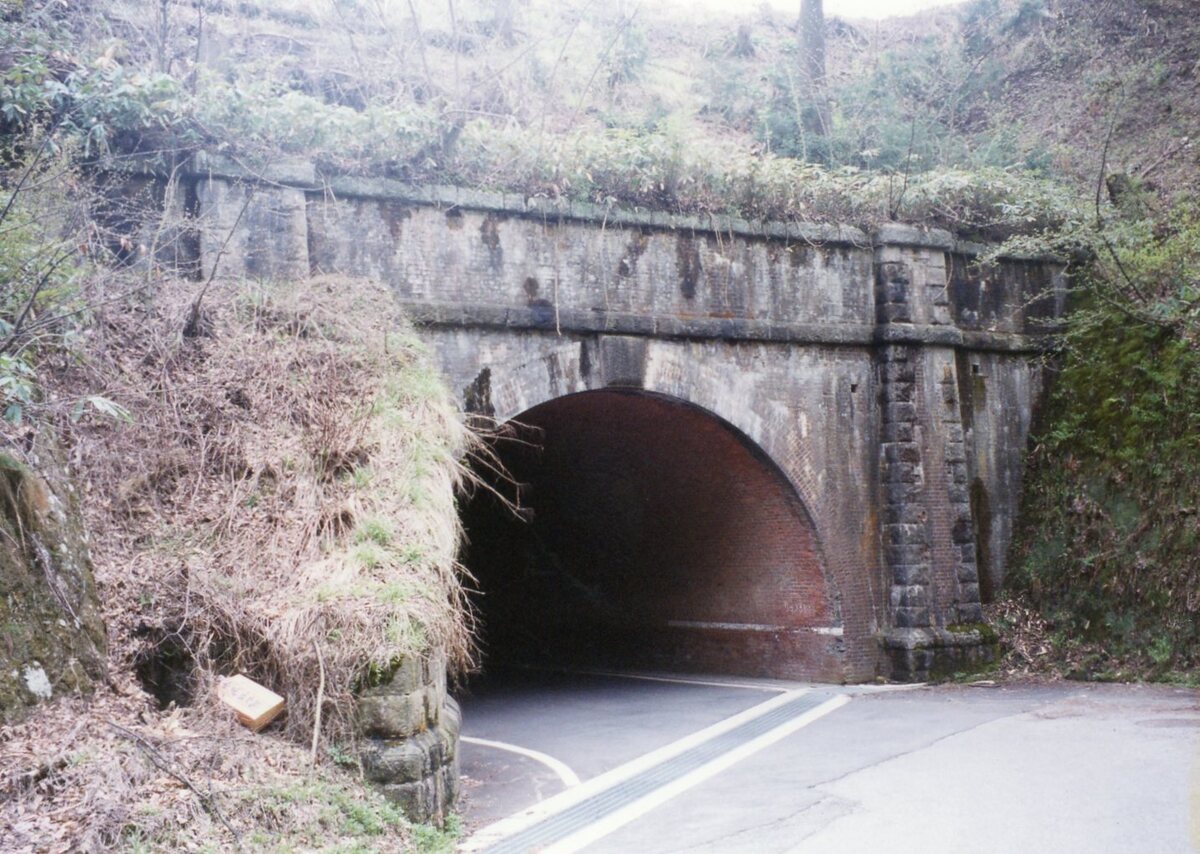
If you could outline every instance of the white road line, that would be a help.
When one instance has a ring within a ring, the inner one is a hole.
[[[601,670],[586,669],[584,670],[573,670],[567,672],[596,676],[693,685],[712,687],[732,688],[782,693],[793,689],[776,685],[714,680],[705,680],[682,677]]]
[[[464,852],[480,851],[501,840],[639,774],[644,771],[763,715],[808,693],[807,688],[779,694],[759,704],[601,774],[561,793],[481,829],[465,841],[460,849]],[[839,696],[781,726],[788,727],[802,721],[796,729],[850,700],[844,696]],[[777,730],[773,730],[751,742],[757,743]],[[744,745],[732,752],[738,755]],[[820,713],[813,718],[813,712],[824,709]]]
[[[544,765],[553,771],[568,789],[580,785],[580,779],[574,771],[564,763],[557,759],[542,752],[507,743],[465,736],[460,736],[460,742],[472,744],[518,754],[534,760]]]
[[[849,702],[850,698],[844,695],[838,695],[803,714],[715,758],[706,764],[593,823],[568,837],[542,849],[543,854],[571,854],[606,836],[686,791],[715,776],[740,761],[764,749]]]

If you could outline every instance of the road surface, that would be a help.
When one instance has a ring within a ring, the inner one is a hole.
[[[1174,687],[1079,684],[857,688],[721,678],[502,671],[462,695],[465,850],[471,851],[708,852],[1006,852],[1200,852],[1200,694]]]

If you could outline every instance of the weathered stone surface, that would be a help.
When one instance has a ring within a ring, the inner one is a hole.
[[[59,695],[87,691],[104,672],[105,634],[97,603],[85,533],[70,475],[49,433],[38,434],[26,460],[0,453],[0,632],[0,722],[13,721],[35,703]]]
[[[365,776],[373,782],[413,820],[440,822],[450,810],[458,790],[457,751],[461,714],[457,703],[446,694],[446,660],[440,652],[434,651],[423,657],[412,657],[401,662],[386,684],[363,691],[359,701],[360,730],[365,736],[360,754]]]
[[[385,783],[379,787],[384,796],[398,805],[412,821],[442,824],[459,795],[460,783],[458,760],[456,758],[432,775],[418,781],[403,783]]]
[[[421,733],[437,723],[437,708],[432,688],[422,688],[406,693],[376,693],[374,688],[359,699],[359,716],[364,733],[389,738],[404,738]]]
[[[985,626],[965,624],[949,628],[926,628],[898,626],[884,633],[880,639],[891,660],[893,677],[907,680],[926,681],[961,673],[967,673],[982,669],[995,660],[999,652],[998,643],[995,634]]]
[[[203,277],[212,275],[214,266],[221,277],[283,280],[306,277],[309,272],[306,196],[303,191],[283,186],[231,183],[216,178],[198,181],[195,191],[198,202],[196,219],[199,238],[200,270]]]
[[[869,237],[853,230],[684,217],[442,187],[415,187],[381,179],[336,178],[329,193],[314,187],[303,170],[253,190],[226,165],[195,176],[202,215],[201,268],[209,270],[227,234],[231,274],[273,276],[326,272],[383,279],[421,325],[452,387],[462,391],[464,408],[503,421],[564,395],[609,388],[637,389],[694,404],[737,430],[778,467],[813,520],[836,625],[786,627],[842,633],[817,666],[852,681],[883,673],[928,672],[955,638],[895,657],[877,636],[890,627],[936,631],[978,618],[980,604],[1000,582],[1019,494],[1020,464],[1042,373],[1031,354],[1043,351],[1066,298],[1061,264],[1047,259],[1011,259],[985,271],[971,263],[981,250],[936,230],[887,225]],[[399,684],[394,692],[365,698],[364,720],[371,731],[419,733],[437,724],[434,696]]]

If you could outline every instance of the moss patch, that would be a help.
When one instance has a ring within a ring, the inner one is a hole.
[[[1054,385],[1047,424],[1038,439],[1029,470],[1023,515],[1018,528],[1009,584],[1045,613],[1058,644],[1096,647],[1076,666],[1074,675],[1095,679],[1116,674],[1162,677],[1200,665],[1200,464],[1200,351],[1183,336],[1106,314],[1091,314],[1076,323],[1064,365]]]

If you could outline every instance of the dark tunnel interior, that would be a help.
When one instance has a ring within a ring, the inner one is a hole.
[[[607,390],[571,394],[532,408],[510,422],[511,433],[493,441],[493,450],[512,480],[508,482],[477,467],[495,489],[521,508],[521,519],[487,489],[479,488],[462,512],[468,540],[462,560],[475,579],[484,666],[513,663],[563,667],[651,668],[751,675],[777,675],[783,660],[791,672],[804,663],[787,641],[797,628],[829,624],[831,608],[812,525],[791,484],[767,457],[732,426],[693,404],[642,392]]]

